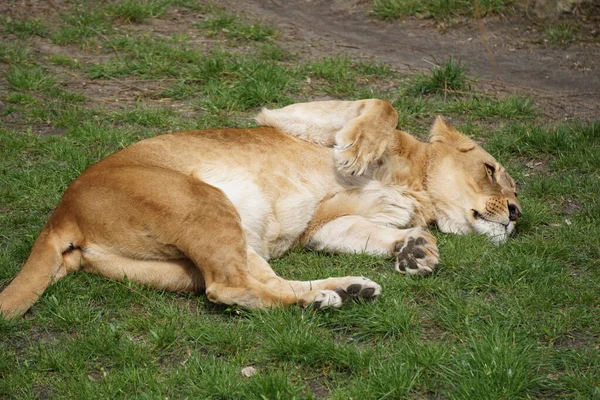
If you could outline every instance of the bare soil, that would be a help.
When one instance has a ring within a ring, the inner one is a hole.
[[[473,77],[477,78],[481,88],[501,93],[516,92],[535,97],[552,119],[580,118],[595,119],[600,112],[600,43],[598,39],[599,19],[595,16],[572,15],[568,22],[576,27],[579,39],[572,43],[557,46],[545,41],[546,24],[519,14],[501,17],[487,17],[480,20],[463,20],[450,26],[430,20],[409,19],[394,22],[377,20],[369,15],[372,1],[340,0],[226,0],[219,3],[237,14],[260,19],[275,26],[280,34],[282,44],[285,48],[308,57],[334,56],[344,53],[353,57],[389,63],[397,71],[424,71],[451,56],[465,64]]]

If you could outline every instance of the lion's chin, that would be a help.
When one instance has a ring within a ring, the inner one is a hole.
[[[476,233],[487,235],[493,243],[497,245],[500,245],[506,242],[508,239],[514,232],[516,225],[515,221],[509,221],[506,225],[501,223],[495,222],[490,221],[482,219],[476,219],[473,223],[473,227]]]
[[[436,223],[440,232],[462,235],[475,233],[487,236],[495,245],[500,245],[506,242],[514,233],[516,226],[516,221],[509,221],[505,224],[488,220],[481,218],[476,218],[469,220],[465,217],[457,217],[458,213],[452,214],[453,213],[443,214],[439,213],[437,217]]]

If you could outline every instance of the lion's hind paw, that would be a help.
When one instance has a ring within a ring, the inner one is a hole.
[[[327,284],[328,289],[314,290],[303,293],[301,297],[300,303],[305,306],[309,306],[316,309],[320,309],[332,307],[336,308],[351,300],[372,300],[378,297],[381,293],[381,286],[375,282],[365,277],[353,277],[331,278],[335,281]]]
[[[306,306],[310,306],[316,309],[333,308],[339,308],[343,304],[343,300],[341,296],[335,291],[331,290],[318,290],[313,299],[305,304]]]
[[[342,298],[344,302],[350,300],[373,300],[381,294],[381,286],[375,282],[367,278],[361,277],[356,278],[349,278],[353,282],[344,287],[340,287],[335,290]]]

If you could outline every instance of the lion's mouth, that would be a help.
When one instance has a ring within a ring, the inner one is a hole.
[[[516,222],[509,220],[505,223],[488,219],[482,214],[473,209],[472,211],[475,219],[473,226],[476,232],[487,235],[492,241],[498,245],[505,242],[510,237],[514,234]]]
[[[509,219],[509,221],[505,223],[488,219],[482,214],[476,210],[472,208],[473,215],[475,219],[479,219],[487,222],[492,223],[498,224],[502,226],[508,231],[509,227],[511,221]]]

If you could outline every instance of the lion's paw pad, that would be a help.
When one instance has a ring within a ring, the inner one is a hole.
[[[396,253],[396,259],[395,268],[398,272],[410,275],[428,275],[437,267],[439,260],[439,254],[434,237],[428,231],[422,231],[415,235],[409,235],[405,241],[397,244],[395,249]]]
[[[375,282],[365,278],[360,277],[354,282],[343,288],[336,289],[336,291],[341,297],[345,301],[352,299],[357,299],[371,300],[377,298],[381,293],[381,286]]]

